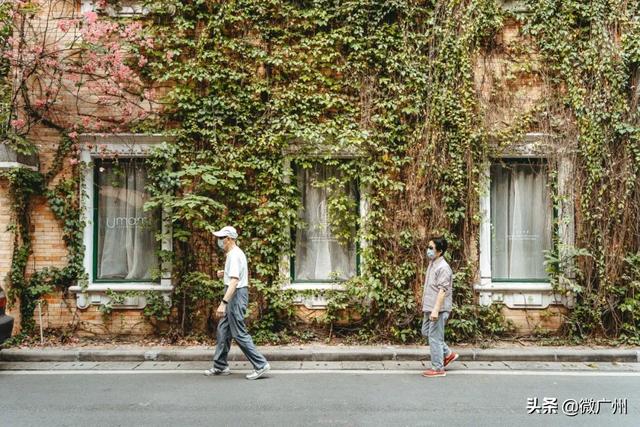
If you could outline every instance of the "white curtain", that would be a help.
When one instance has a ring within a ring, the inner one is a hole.
[[[97,273],[98,279],[137,280],[147,280],[151,278],[152,271],[157,265],[156,244],[154,236],[157,227],[151,212],[142,211],[147,198],[145,189],[146,171],[143,160],[129,159],[131,160],[120,160],[117,164],[111,161],[102,162],[98,170],[98,234]]]
[[[355,245],[351,243],[343,245],[333,236],[329,222],[327,204],[331,191],[345,191],[323,187],[319,188],[315,184],[339,173],[335,168],[316,163],[309,169],[299,169],[298,174],[298,184],[303,200],[303,208],[300,215],[306,226],[296,231],[296,244],[294,269],[295,273],[294,280],[329,280],[335,277],[343,280],[352,277],[356,274],[356,256]],[[355,183],[351,183],[349,190],[351,196],[355,198]]]
[[[503,165],[493,165],[491,169],[491,212],[492,234],[491,248],[492,264],[492,277],[504,279],[543,279],[547,277],[544,266],[544,250],[551,249],[552,223],[552,213],[546,174],[543,163],[508,162]]]

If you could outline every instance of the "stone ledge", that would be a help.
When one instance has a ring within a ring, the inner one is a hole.
[[[211,346],[200,348],[166,348],[100,349],[5,349],[0,351],[0,361],[15,362],[134,362],[157,361],[161,362],[182,361],[212,361],[215,350]],[[430,360],[428,347],[365,346],[361,347],[302,347],[261,347],[260,349],[267,359],[275,361],[340,362],[388,361],[405,362]],[[467,349],[456,350],[460,355],[460,361],[496,362],[510,361],[537,362],[615,362],[640,363],[640,350],[630,349],[568,349],[548,348],[498,349]],[[240,349],[234,346],[229,353],[229,361],[242,361],[246,360]]]

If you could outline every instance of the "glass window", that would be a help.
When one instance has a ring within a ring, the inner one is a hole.
[[[523,160],[506,160],[499,164],[492,165],[490,178],[491,182],[491,223],[492,227],[491,256],[492,279],[496,281],[505,280],[547,280],[544,264],[544,251],[552,248],[552,210],[547,181],[546,165],[542,160]]]
[[[151,212],[144,212],[143,207],[149,196],[145,189],[147,174],[144,159],[120,159],[116,160],[98,160],[96,164],[94,205],[95,209],[94,224],[94,276],[96,280],[123,281],[149,281],[158,265],[156,250],[157,244],[155,237],[159,224],[159,215]]]
[[[339,171],[336,167],[315,163],[309,168],[299,168],[297,172],[298,187],[302,198],[302,208],[299,214],[304,226],[296,230],[295,237],[295,255],[292,267],[292,277],[294,281],[318,281],[345,280],[357,275],[357,267],[356,246],[354,242],[342,243],[335,237],[328,220],[328,203],[335,191],[343,191],[355,201],[354,206],[357,211],[357,186],[355,182],[351,182],[346,188],[338,189],[317,185],[334,176],[339,176]],[[353,236],[357,225],[353,224]]]

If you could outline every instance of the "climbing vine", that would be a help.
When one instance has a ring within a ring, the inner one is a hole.
[[[531,14],[526,20],[526,30],[535,40],[543,59],[545,76],[554,96],[548,102],[547,109],[563,113],[565,126],[559,127],[547,119],[545,126],[552,133],[566,139],[568,148],[576,154],[576,248],[568,248],[569,260],[561,269],[556,261],[555,281],[566,281],[568,267],[573,291],[576,295],[576,305],[568,318],[569,334],[578,339],[596,334],[619,338],[623,341],[637,344],[640,339],[640,313],[637,309],[637,255],[640,248],[638,221],[640,214],[639,194],[640,136],[638,101],[640,94],[637,89],[640,75],[640,3],[602,0],[589,2],[544,0],[528,2]]]
[[[62,290],[86,280],[83,263],[84,255],[83,235],[84,225],[82,212],[79,202],[79,179],[67,179],[61,180],[49,190],[47,183],[56,173],[43,174],[25,168],[12,170],[3,174],[10,184],[10,194],[14,223],[8,230],[14,233],[14,245],[11,269],[8,276],[10,284],[9,295],[12,301],[19,301],[22,333],[29,334],[33,332],[34,324],[33,316],[37,301],[43,296],[57,289]],[[32,252],[31,214],[35,200],[40,196],[45,196],[51,210],[62,225],[63,239],[68,250],[67,263],[63,268],[49,267],[27,274],[27,264]],[[65,136],[59,147],[59,151],[69,150],[69,138]],[[57,158],[63,159],[65,154],[58,154]],[[55,171],[55,167],[50,170]]]
[[[425,262],[424,249],[431,234],[445,234],[451,243],[451,260],[457,272],[456,291],[459,315],[477,317],[473,322],[452,321],[455,339],[474,337],[500,316],[486,316],[474,304],[468,242],[477,229],[480,165],[487,154],[487,139],[480,120],[473,80],[475,54],[488,45],[502,23],[502,11],[495,1],[409,2],[344,2],[234,1],[219,3],[149,1],[146,5],[154,22],[146,27],[153,35],[154,48],[137,51],[149,62],[143,71],[148,79],[166,86],[164,121],[180,125],[172,130],[174,141],[155,154],[152,206],[170,208],[177,244],[174,250],[178,280],[189,271],[200,270],[212,277],[221,260],[209,232],[231,222],[241,230],[241,244],[252,263],[259,316],[252,328],[260,334],[286,328],[291,319],[290,294],[282,291],[281,255],[295,255],[288,230],[299,225],[300,196],[290,164],[303,169],[318,161],[340,172],[314,186],[335,189],[347,188],[356,181],[368,205],[367,214],[360,219],[353,199],[333,189],[328,204],[330,226],[341,242],[361,242],[361,276],[344,283],[345,291],[326,294],[331,300],[326,320],[333,325],[348,304],[357,312],[359,328],[374,336],[406,341],[415,339],[421,317],[419,303]]]

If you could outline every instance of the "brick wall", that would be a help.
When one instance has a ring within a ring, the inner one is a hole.
[[[75,302],[75,295],[71,294],[66,296],[59,293],[45,297],[42,306],[42,324],[45,329],[60,329],[72,331],[81,336],[90,336],[113,337],[125,335],[145,335],[154,333],[154,328],[142,314],[142,310],[114,310],[109,314],[104,314],[100,311],[98,306],[93,305],[83,310],[77,308]],[[40,323],[40,317],[37,309],[34,317],[38,326]]]
[[[0,283],[6,293],[7,289],[6,279],[11,267],[11,263],[13,247],[13,234],[6,229],[10,225],[12,218],[11,207],[9,193],[9,183],[4,179],[0,179]],[[15,317],[18,314],[16,308],[9,306],[7,309],[7,313]],[[14,324],[14,333],[19,329],[17,320]]]
[[[507,319],[511,320],[516,328],[516,334],[521,335],[531,335],[529,334],[543,335],[554,334],[563,326],[564,320],[568,313],[568,309],[563,306],[557,306],[553,305],[545,309],[510,309],[506,307],[502,307],[502,313]]]

